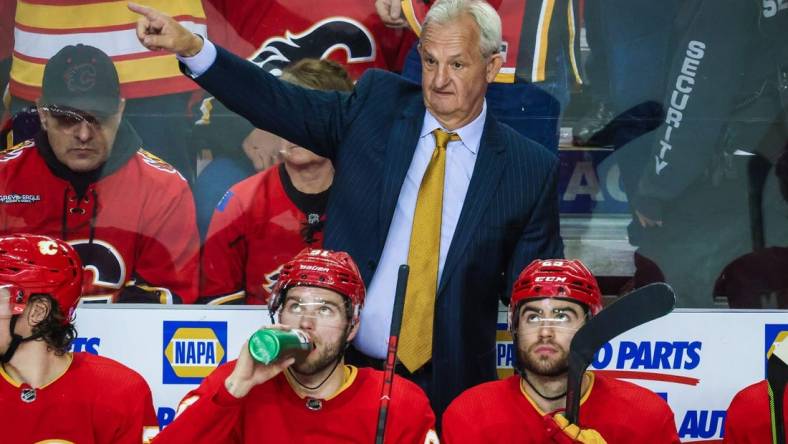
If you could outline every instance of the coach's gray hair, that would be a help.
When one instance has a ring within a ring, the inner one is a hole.
[[[480,38],[479,47],[484,58],[488,57],[499,52],[502,45],[502,29],[501,20],[495,9],[484,0],[439,0],[431,7],[426,16],[422,28],[422,33],[430,23],[444,24],[457,19],[466,13],[470,15],[476,23],[480,32]]]

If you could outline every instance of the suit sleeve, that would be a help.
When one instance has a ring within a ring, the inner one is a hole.
[[[274,133],[323,157],[336,160],[336,148],[340,146],[345,129],[356,116],[361,106],[363,92],[374,86],[363,80],[368,74],[364,75],[352,93],[333,92],[311,90],[281,81],[261,68],[217,46],[217,58],[207,71],[193,80],[216,97],[231,110],[244,117],[258,128]],[[181,64],[182,70],[187,69]]]
[[[228,393],[224,386],[224,381],[233,368],[229,364],[216,370],[202,382],[198,388],[188,393],[179,404],[175,420],[163,429],[152,442],[158,444],[230,443],[242,443],[238,425],[242,411],[242,400],[234,397]]]
[[[679,36],[674,59],[667,78],[667,88],[663,102],[666,113],[665,122],[655,131],[654,138],[646,137],[651,153],[636,194],[631,199],[635,208],[648,217],[661,220],[664,207],[672,200],[678,197],[694,182],[700,178],[711,162],[712,155],[719,150],[722,131],[729,120],[735,104],[735,93],[741,88],[741,72],[747,69],[747,54],[753,34],[757,34],[757,29],[753,29],[753,4],[736,0],[702,0],[688,3],[683,8],[693,8],[682,12],[688,14],[684,29],[677,27],[675,31]]]
[[[551,170],[542,184],[542,190],[529,220],[520,236],[509,264],[507,280],[507,291],[511,289],[515,280],[524,267],[534,259],[563,258],[563,242],[560,234],[558,184],[558,173],[560,164],[556,159],[552,164]]]
[[[123,289],[119,297],[120,302],[187,303],[194,303],[197,296],[199,256],[199,237],[197,232],[195,208],[192,195],[185,181],[180,179],[167,183],[172,185],[171,189],[162,189],[160,197],[148,203],[148,214],[144,215],[142,225],[143,232],[141,246],[136,253],[137,259],[133,276],[135,283]]]
[[[224,303],[234,301],[243,300],[244,294],[244,272],[246,259],[248,254],[245,233],[249,232],[246,226],[245,210],[242,196],[238,195],[237,187],[233,187],[227,193],[214,211],[203,248],[201,259],[201,272],[200,301],[210,303]]]

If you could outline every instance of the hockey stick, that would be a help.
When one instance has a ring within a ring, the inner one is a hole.
[[[387,354],[384,370],[384,380],[381,395],[375,444],[383,444],[384,441],[388,409],[391,398],[392,385],[397,357],[396,355],[401,326],[405,296],[409,271],[409,266],[404,264],[399,267],[390,331]]]
[[[601,311],[577,331],[571,343],[568,361],[568,375],[566,401],[566,418],[573,424],[578,424],[579,408],[581,394],[580,390],[583,376],[587,368],[593,359],[596,352],[606,343],[623,333],[645,323],[663,316],[671,312],[675,303],[675,296],[671,287],[663,283],[655,283],[640,288],[624,296]]]
[[[767,361],[767,376],[769,401],[771,417],[772,439],[772,444],[786,444],[786,438],[784,426],[784,407],[783,403],[785,386],[788,378],[788,342],[784,341],[777,345],[774,351]]]

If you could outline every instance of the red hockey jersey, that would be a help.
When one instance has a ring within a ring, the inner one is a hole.
[[[374,68],[399,70],[405,54],[416,38],[406,29],[393,29],[385,27],[376,12],[373,0],[267,0],[257,1],[243,0],[209,0],[204,2],[209,23],[209,35],[212,40],[241,56],[249,59],[276,76],[286,64],[305,58],[328,58],[343,64],[355,80],[367,69]]]
[[[51,383],[35,390],[14,380],[0,368],[0,423],[2,442],[6,444],[56,443],[101,444],[137,444],[149,442],[159,430],[153,407],[151,392],[146,382],[138,373],[111,359],[81,352],[71,354],[72,361],[66,371]]]
[[[197,233],[193,198],[185,180],[173,167],[135,145],[133,130],[122,126],[101,177],[89,185],[83,197],[78,199],[72,183],[56,175],[50,168],[36,144],[46,143],[46,137],[28,141],[0,154],[0,234],[33,233],[63,238],[73,246],[82,259],[86,273],[83,290],[83,300],[172,303],[177,302],[192,303],[197,297],[199,254],[199,238]]]
[[[767,381],[763,380],[745,388],[735,395],[727,411],[723,443],[728,444],[759,444],[772,443],[771,417],[767,387]],[[783,417],[784,429],[788,431],[788,412],[784,407]],[[788,407],[788,389],[783,392],[783,405]]]
[[[515,375],[503,380],[486,383],[467,390],[450,404],[443,416],[442,423],[442,439],[444,443],[453,444],[501,443],[544,444],[553,442],[546,432],[543,417],[547,412],[540,411],[522,388],[520,375]],[[579,421],[582,428],[594,429],[610,444],[641,444],[645,443],[678,444],[679,440],[672,411],[664,400],[652,392],[634,384],[607,377],[599,373],[588,372],[592,376],[590,388],[581,401]]]
[[[282,181],[279,164],[235,184],[223,197],[212,216],[202,254],[201,298],[219,304],[236,301],[245,298],[247,304],[267,304],[271,289],[278,278],[279,268],[307,246],[300,232],[308,218],[287,196]],[[316,232],[314,243],[308,244],[313,248],[322,248],[322,232]]]
[[[383,376],[382,372],[368,368],[346,367],[345,383],[332,398],[324,400],[309,400],[300,398],[290,385],[284,373],[252,389],[246,397],[237,400],[225,390],[224,381],[234,368],[234,360],[217,369],[195,390],[186,395],[179,408],[179,416],[154,439],[155,444],[242,443],[256,443],[269,442],[295,444],[372,443],[375,437]],[[412,382],[395,376],[387,419],[386,444],[426,444],[438,441],[434,430],[434,415],[425,394]]]

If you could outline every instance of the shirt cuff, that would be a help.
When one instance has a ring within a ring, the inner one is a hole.
[[[207,71],[215,61],[217,56],[217,51],[215,46],[211,41],[206,38],[203,38],[204,44],[201,50],[193,56],[189,57],[184,57],[176,55],[177,59],[185,65],[188,70],[188,75],[192,78],[198,77]]]

